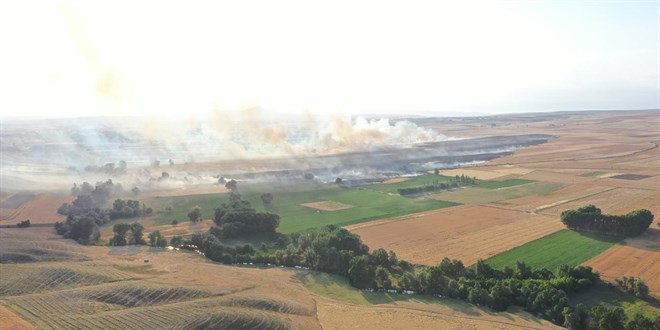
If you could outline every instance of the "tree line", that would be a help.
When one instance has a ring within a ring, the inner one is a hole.
[[[593,314],[589,311],[584,315],[569,304],[568,294],[583,291],[601,282],[599,274],[586,266],[570,267],[564,264],[554,271],[543,268],[533,268],[520,261],[514,268],[494,269],[481,259],[472,267],[465,267],[461,261],[445,258],[435,266],[415,266],[404,260],[400,260],[393,251],[378,249],[371,252],[357,235],[332,224],[314,231],[281,235],[272,246],[263,245],[257,250],[250,245],[234,246],[224,244],[212,231],[194,234],[191,239],[182,241],[182,244],[189,245],[204,253],[209,259],[227,264],[247,263],[294,266],[346,276],[352,285],[359,289],[427,294],[463,300],[470,303],[487,306],[496,311],[504,311],[510,306],[519,306],[533,314],[572,329],[589,329],[582,327],[572,327],[574,323],[586,322],[592,325],[598,323],[601,314]]]
[[[416,186],[418,187],[400,188],[396,191],[401,195],[415,195],[419,194],[432,192],[445,190],[462,186],[473,185],[477,183],[476,178],[471,178],[467,176],[463,175],[459,176],[457,174],[454,178],[450,178],[449,182],[435,183],[430,185]]]
[[[654,216],[649,210],[645,209],[636,210],[624,215],[618,215],[602,214],[601,210],[592,204],[575,210],[567,210],[561,213],[561,220],[569,229],[592,232],[616,236],[629,237],[637,236],[643,233],[653,222]]]

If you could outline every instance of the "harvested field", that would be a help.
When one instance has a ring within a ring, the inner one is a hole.
[[[26,330],[35,329],[32,325],[18,316],[13,312],[0,304],[0,328],[8,330]]]
[[[13,202],[8,205],[20,205],[16,208],[0,208],[0,224],[14,224],[20,220],[30,219],[32,224],[52,223],[65,220],[65,216],[58,214],[57,209],[64,203],[70,203],[75,198],[67,195],[41,194],[25,200],[19,204]]]
[[[631,180],[640,180],[645,179],[650,177],[652,177],[647,175],[631,174],[623,174],[621,175],[612,176],[610,177],[614,179]]]
[[[403,329],[416,328],[433,328],[482,329],[543,329],[557,328],[549,322],[542,320],[534,319],[531,315],[513,308],[511,312],[506,314],[492,312],[487,308],[479,307],[453,299],[440,300],[429,296],[366,292],[352,287],[347,279],[338,275],[316,272],[310,272],[301,277],[302,281],[309,290],[323,297],[317,297],[317,313],[321,326],[325,329],[380,329],[399,328]]]
[[[493,171],[468,168],[459,168],[461,169],[442,170],[440,171],[442,175],[448,176],[463,175],[470,177],[475,177],[479,180],[490,180],[502,177],[510,174],[504,173]]]
[[[582,198],[577,199],[549,207],[538,210],[545,214],[550,214],[559,215],[564,211],[570,209],[576,209],[591,204],[595,205],[605,213],[615,214],[619,214],[621,210],[629,210],[631,205],[636,205],[642,201],[647,199],[653,196],[657,196],[657,192],[646,190],[623,188],[616,188],[604,192]]]
[[[392,184],[404,182],[410,180],[410,178],[408,177],[398,177],[400,178],[395,178],[386,180],[381,183],[383,184]]]
[[[654,223],[645,233],[638,237],[626,239],[624,244],[615,246],[585,263],[601,273],[601,277],[609,281],[625,276],[632,276],[641,278],[646,282],[649,287],[650,292],[655,298],[660,298],[660,259],[660,230]]]
[[[587,186],[575,184],[576,185],[570,185],[555,191],[547,195],[538,196],[529,196],[505,200],[502,204],[511,209],[533,212],[538,212],[551,207],[583,198],[610,190],[615,189],[611,187],[601,186]]]
[[[508,179],[501,181],[489,181],[478,184],[478,187],[486,189],[498,189],[505,188],[522,185],[528,184],[536,182],[532,180],[518,179]]]
[[[490,258],[486,262],[493,267],[501,269],[507,266],[515,268],[517,261],[524,261],[527,265],[537,268],[543,267],[553,271],[562,264],[566,264],[572,267],[580,264],[586,261],[608,249],[621,240],[616,238],[602,236],[590,235],[589,236],[566,229],[530,242]]]
[[[470,187],[455,189],[451,191],[442,192],[431,196],[432,198],[464,204],[485,204],[532,195],[547,195],[565,186],[559,183],[537,182],[528,184],[498,189],[495,193],[492,189],[487,189],[476,187]]]
[[[598,179],[593,177],[587,177],[576,175],[569,174],[565,173],[554,172],[543,170],[536,170],[527,174],[520,176],[520,179],[524,179],[531,180],[547,182],[554,182],[566,184],[572,184],[592,181]]]
[[[9,197],[5,199],[0,202],[0,208],[3,208],[16,209],[23,205],[24,204],[32,200],[37,196],[33,194],[14,194]]]
[[[382,248],[395,251],[400,258],[415,263],[431,265],[435,264],[445,257],[460,259],[468,266],[480,259],[486,259],[497,254],[564,228],[558,218],[492,207],[472,205],[461,206],[417,214],[408,218],[381,220],[345,227],[362,237],[363,241],[373,249]]]
[[[322,201],[320,202],[304,203],[300,205],[307,207],[323,211],[336,211],[341,210],[348,209],[353,207],[353,205],[350,205],[332,201]]]
[[[562,329],[548,322],[535,319],[527,313],[511,314],[504,316],[475,309],[468,305],[463,305],[465,311],[456,306],[448,307],[438,307],[427,310],[411,309],[406,304],[391,306],[386,305],[376,306],[354,306],[338,303],[330,300],[320,299],[317,304],[319,321],[323,329],[426,329],[430,328],[443,329]]]

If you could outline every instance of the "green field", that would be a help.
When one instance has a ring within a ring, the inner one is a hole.
[[[517,186],[532,183],[537,181],[532,180],[520,179],[507,179],[509,180],[497,181],[486,181],[478,184],[477,186],[481,188],[490,189],[496,189]]]
[[[362,188],[374,191],[381,192],[398,194],[398,189],[407,188],[411,188],[432,185],[437,185],[441,183],[446,183],[454,178],[446,176],[429,174],[426,174],[413,177],[411,177],[407,180],[402,182],[383,184],[385,183],[372,184],[363,186]]]
[[[495,193],[490,189],[481,188],[477,186],[471,187],[467,187],[445,191],[432,195],[432,198],[466,204],[479,204],[494,203],[510,199],[533,195],[547,195],[565,186],[564,184],[547,182],[535,182],[518,186],[508,187],[500,189]]]
[[[584,235],[570,230],[562,230],[560,231],[499,254],[485,261],[493,267],[500,269],[506,266],[515,267],[517,261],[523,261],[528,265],[537,268],[543,267],[553,271],[561,264],[566,264],[570,266],[576,266],[586,261],[603,252],[621,240],[617,238]]]
[[[275,213],[281,215],[281,221],[278,231],[282,233],[291,233],[330,224],[346,225],[380,218],[397,216],[434,209],[453,206],[459,204],[440,200],[426,199],[414,199],[357,188],[344,189],[333,186],[322,185],[313,190],[299,191],[262,190],[257,193],[253,187],[251,191],[241,192],[243,199],[250,201],[257,210]],[[156,210],[170,206],[174,212],[167,214],[162,214],[157,217],[156,224],[168,224],[175,219],[181,222],[188,221],[187,214],[193,206],[200,206],[205,219],[212,218],[214,209],[228,200],[228,194],[212,194],[210,195],[201,195],[155,198],[145,202]],[[354,206],[348,209],[333,211],[319,211],[299,204],[320,201],[332,201]],[[273,192],[274,199],[271,207],[264,207],[260,198],[261,192]]]
[[[595,172],[591,172],[582,174],[579,176],[588,177],[597,177],[606,174],[606,172],[596,171]]]
[[[346,302],[359,305],[373,305],[389,303],[400,301],[416,302],[426,304],[439,304],[452,306],[466,311],[475,307],[456,299],[447,299],[441,301],[429,295],[414,295],[394,294],[383,292],[370,292],[359,290],[352,286],[347,278],[342,276],[327,273],[317,272],[310,272],[299,277],[306,288],[319,295]]]

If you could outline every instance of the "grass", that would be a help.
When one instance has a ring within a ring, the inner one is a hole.
[[[319,295],[346,302],[359,305],[373,305],[404,301],[426,303],[440,303],[437,299],[430,296],[422,295],[413,295],[393,294],[382,292],[372,292],[362,291],[351,286],[347,278],[337,275],[319,272],[310,272],[301,276],[301,280],[306,287],[311,291]]]
[[[507,205],[501,201],[532,195],[547,195],[565,186],[561,183],[539,182],[533,182],[533,183],[517,186],[502,188],[498,190],[495,195],[492,190],[478,187],[466,187],[443,192],[433,195],[434,198],[460,203],[473,204],[482,204],[489,203],[502,204]]]
[[[265,207],[260,198],[261,193],[266,190],[241,192],[244,199],[250,201],[257,210],[271,212],[280,215],[281,221],[278,231],[282,233],[288,233],[301,231],[330,224],[344,225],[382,218],[402,215],[458,205],[457,203],[428,199],[413,199],[360,188],[351,188],[345,189],[332,186],[320,186],[315,189],[303,191],[273,191],[274,199],[271,206]],[[157,210],[168,206],[173,208],[172,214],[161,214],[156,220],[156,225],[169,224],[176,218],[180,223],[188,221],[187,214],[193,206],[200,206],[204,218],[211,218],[215,208],[228,200],[228,194],[203,195],[157,198],[146,202]],[[319,201],[332,201],[352,205],[352,208],[342,210],[318,212],[314,209],[299,204]]]
[[[490,189],[496,189],[517,186],[532,183],[537,181],[532,180],[520,179],[507,179],[509,180],[497,181],[488,181],[480,183],[477,186],[481,188]]]
[[[405,188],[411,188],[430,185],[436,185],[442,183],[446,183],[450,181],[453,177],[444,176],[440,175],[427,174],[411,177],[406,181],[395,183],[382,183],[367,185],[362,188],[366,189],[379,192],[398,194],[397,190]]]
[[[580,175],[580,176],[587,177],[597,177],[606,174],[606,172],[596,171],[592,172],[586,173]]]
[[[576,305],[579,303],[583,304],[589,309],[601,303],[605,303],[612,307],[622,307],[629,317],[639,313],[647,317],[654,317],[660,313],[660,306],[655,303],[651,303],[622,292],[615,288],[610,288],[602,284],[593,287],[583,292],[574,293],[569,296],[571,304]]]
[[[544,267],[554,271],[559,265],[564,264],[571,266],[576,266],[586,261],[603,252],[615,244],[621,241],[621,239],[608,237],[595,236],[591,235],[587,236],[570,230],[562,230],[560,231],[499,254],[485,261],[494,268],[502,269],[506,266],[515,267],[517,261],[523,261],[528,265],[537,268]]]

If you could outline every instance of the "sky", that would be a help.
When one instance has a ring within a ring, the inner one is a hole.
[[[576,110],[660,109],[660,1],[249,1],[24,1],[5,1],[0,4],[0,111],[2,116],[63,117],[129,115],[197,115],[255,107],[272,113],[310,113],[454,114]]]

